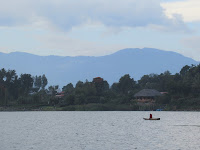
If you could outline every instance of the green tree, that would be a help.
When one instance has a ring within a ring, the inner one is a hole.
[[[111,87],[111,91],[118,93],[120,91],[119,88],[118,84],[120,83],[113,83]]]
[[[23,94],[27,95],[30,91],[30,90],[33,86],[33,79],[30,74],[21,74],[19,80],[20,80],[21,94]]]
[[[6,74],[6,70],[4,68],[0,70],[0,84],[3,85],[5,80]]]
[[[43,90],[44,90],[46,86],[48,83],[48,81],[45,75],[43,74],[41,78],[41,86]]]
[[[120,78],[118,86],[121,93],[122,92],[124,94],[128,94],[128,92],[134,89],[136,83],[133,78],[131,78],[129,74],[127,74],[125,75]]]
[[[57,92],[56,91],[58,88],[58,86],[54,87],[56,86],[49,86],[48,89],[50,93],[53,97],[55,96]]]
[[[63,90],[64,92],[69,94],[70,92],[70,94],[73,93],[74,89],[73,85],[74,84],[70,83],[68,84],[62,88],[62,92]]]
[[[104,81],[98,82],[93,82],[93,83],[95,86],[96,90],[96,94],[99,96],[103,96],[105,92],[107,92],[109,89],[109,85],[107,81],[105,79]]]
[[[182,76],[186,75],[189,71],[190,70],[190,66],[187,65],[185,66],[181,69],[180,74]]]
[[[72,94],[68,95],[67,95],[65,99],[66,103],[66,105],[74,105],[75,101],[75,95],[70,95]],[[78,103],[79,103],[79,102],[78,101]]]
[[[196,75],[193,80],[192,83],[191,87],[192,85],[192,88],[193,92],[192,90],[193,95],[198,96],[200,95],[200,73],[196,74]]]
[[[38,87],[38,90],[41,88],[42,84],[41,76],[35,76],[34,81],[34,85],[37,89]]]
[[[10,70],[6,71],[5,69],[1,69],[0,72],[0,95],[1,99],[0,97],[1,104],[7,105],[8,103],[8,101],[10,101],[14,95],[16,93],[12,92],[14,91],[16,92],[17,90],[14,86],[15,80],[17,77],[15,70]]]

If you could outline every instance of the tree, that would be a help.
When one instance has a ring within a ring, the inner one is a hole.
[[[62,92],[63,91],[67,93],[72,93],[74,90],[73,84],[71,83],[68,84],[62,88]]]
[[[127,74],[125,75],[120,78],[118,86],[121,93],[122,92],[124,94],[128,94],[128,92],[134,89],[136,83],[135,82],[133,78],[132,77],[131,79],[129,74]]]
[[[35,76],[34,81],[34,85],[37,89],[38,87],[38,90],[41,88],[42,84],[41,76]]]
[[[162,73],[158,76],[159,78],[159,90],[162,91],[170,91],[168,90],[172,87],[169,86],[172,80],[173,80],[173,76],[170,75],[172,74],[168,71],[164,71],[166,72]]]
[[[45,75],[43,74],[41,78],[41,84],[43,91],[45,88],[48,83],[48,81]]]
[[[75,96],[73,95],[67,95],[66,100],[65,98],[66,104],[67,105],[74,105],[75,100]]]
[[[200,73],[196,74],[196,75],[193,80],[192,82],[191,80],[192,84],[192,89],[193,89],[192,93],[196,96],[200,95],[199,92],[200,94]]]
[[[95,86],[96,90],[98,96],[102,96],[104,93],[105,92],[109,90],[109,85],[107,81],[105,80],[101,82],[93,82]]]
[[[0,99],[2,104],[6,105],[8,104],[8,100],[12,97],[14,93],[13,91],[17,92],[15,91],[17,91],[14,86],[14,82],[17,76],[15,70],[10,70],[6,71],[4,68],[0,70],[0,97],[1,97]]]
[[[78,81],[76,84],[75,89],[75,94],[77,95],[84,94],[84,88],[83,90],[84,84],[82,81]]]
[[[53,96],[55,96],[57,93],[57,91],[59,87],[58,85],[54,86],[50,86],[48,87],[49,93]]]
[[[15,78],[16,74],[15,70],[9,70],[6,72],[6,76],[4,77],[6,77],[6,81],[5,81],[8,86],[9,83],[13,83],[13,82]]]
[[[0,84],[3,84],[5,80],[6,74],[6,70],[4,68],[0,70]]]
[[[78,81],[76,84],[75,88],[78,89],[76,88],[80,88],[84,86],[84,83],[82,81]]]
[[[142,78],[138,81],[138,85],[139,84],[141,88],[146,88],[147,83],[150,82],[150,78],[149,75],[146,75],[142,76]]]
[[[186,73],[188,73],[190,68],[191,67],[187,65],[185,66],[181,69],[180,74],[182,76],[186,75]]]
[[[113,83],[111,87],[111,91],[116,92],[116,93],[120,91],[119,88],[118,84],[120,83]]]
[[[33,79],[30,74],[21,74],[19,80],[20,80],[20,84],[21,88],[19,89],[21,89],[21,93],[27,95],[32,87],[33,85]]]

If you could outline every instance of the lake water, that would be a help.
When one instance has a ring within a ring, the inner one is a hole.
[[[146,111],[144,112],[140,111],[114,112],[70,112],[57,112],[53,111],[49,112],[38,112],[0,112],[0,150],[135,150],[133,149],[142,150],[200,150],[200,112],[151,112]],[[149,117],[150,112],[154,117],[158,117],[162,120],[153,121],[147,120],[143,120],[143,117]]]

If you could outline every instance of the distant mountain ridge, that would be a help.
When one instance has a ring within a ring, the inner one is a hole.
[[[39,56],[27,53],[13,52],[8,54],[0,53],[0,68],[10,69],[14,69],[18,74],[25,73],[29,73],[33,75],[40,75],[44,74],[48,77],[49,85],[60,85],[61,87],[71,82],[71,83],[75,84],[78,80],[84,81],[87,79],[90,81],[95,77],[99,76],[104,78],[106,80],[111,84],[114,82],[118,82],[120,77],[124,75],[124,74],[128,74],[136,80],[140,79],[144,75],[153,73],[158,74],[168,70],[173,74],[179,72],[182,67],[186,65],[198,64],[199,62],[174,52],[159,50],[158,49],[146,48],[140,49],[136,48],[134,49],[130,48],[128,49],[124,49],[110,55],[102,56],[98,57],[88,56],[79,56],[75,57],[65,56],[67,57],[59,56]]]

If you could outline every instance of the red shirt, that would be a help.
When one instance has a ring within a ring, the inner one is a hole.
[[[152,114],[150,114],[150,118],[152,118]]]

